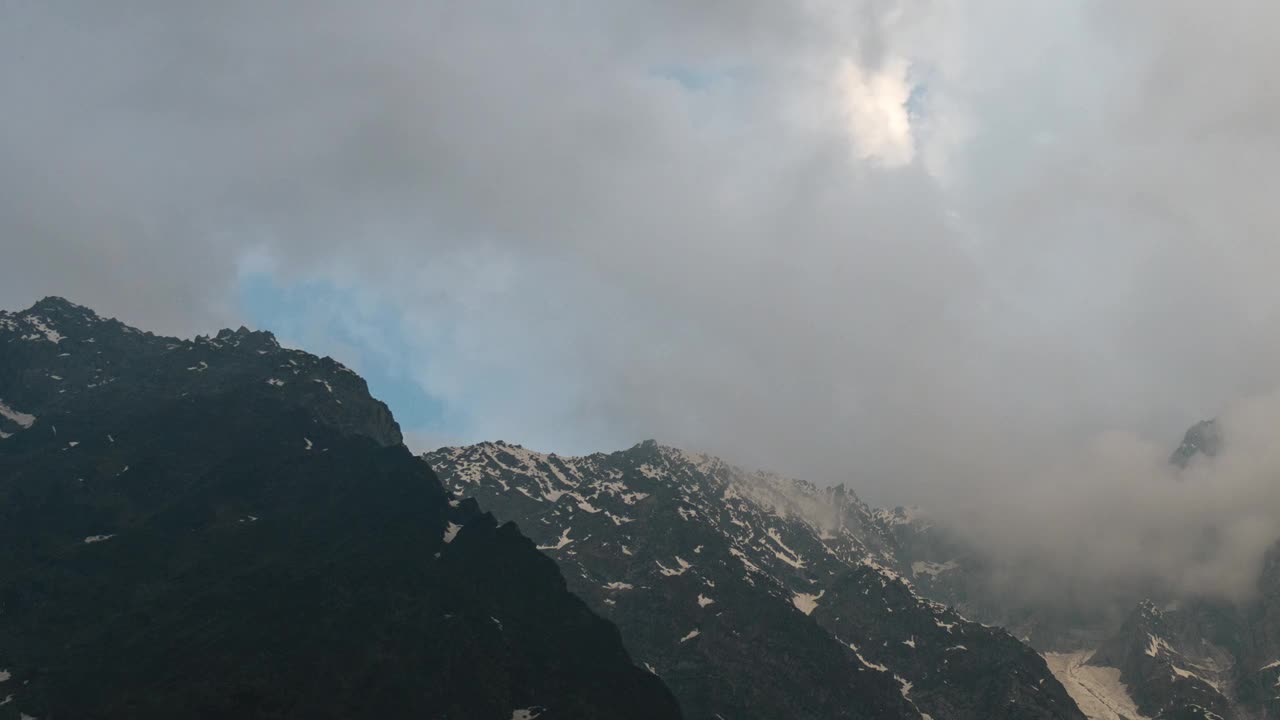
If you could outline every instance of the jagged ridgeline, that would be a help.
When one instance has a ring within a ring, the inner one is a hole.
[[[632,663],[615,627],[567,591],[561,572],[512,525],[500,525],[473,502],[453,500],[427,465],[404,449],[395,419],[358,376],[335,361],[280,347],[270,334],[240,330],[188,341],[144,333],[53,297],[19,313],[0,313],[0,718],[428,718],[513,720],[517,718],[679,718],[680,712],[661,679]]]
[[[910,561],[896,539],[899,527],[911,522],[910,512],[875,512],[844,487],[827,489],[765,473],[747,472],[715,458],[647,442],[621,452],[577,457],[548,456],[502,442],[436,450],[426,457],[456,495],[475,498],[502,518],[514,520],[558,562],[570,585],[591,607],[617,623],[632,655],[667,681],[689,718],[932,718],[938,720],[1085,718],[1039,654],[1003,630],[968,621],[955,610],[920,597],[910,580],[951,571],[949,564]]]

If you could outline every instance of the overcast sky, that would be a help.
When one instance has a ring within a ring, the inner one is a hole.
[[[1280,93],[1276,88],[1278,4],[1247,2],[777,0],[604,2],[64,2],[0,0],[0,306],[15,309],[55,293],[149,329],[187,336],[246,321],[371,372],[418,445],[497,438],[564,453],[623,447],[649,437],[824,482],[849,481],[875,502],[940,501],[982,487],[1048,482],[1027,468],[1119,435],[1163,458],[1192,422],[1270,393],[1280,379],[1279,213]]]

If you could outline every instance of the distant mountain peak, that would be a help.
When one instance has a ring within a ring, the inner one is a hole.
[[[22,314],[51,312],[60,313],[72,312],[96,317],[98,315],[91,308],[75,303],[63,297],[50,295],[40,299],[29,308],[22,312]]]
[[[1210,419],[1198,422],[1186,431],[1182,442],[1176,450],[1171,454],[1169,462],[1179,467],[1186,467],[1198,453],[1208,457],[1214,457],[1222,451],[1223,445],[1223,438],[1217,419]]]

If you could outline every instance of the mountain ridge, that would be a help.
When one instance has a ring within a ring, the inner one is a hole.
[[[0,317],[0,482],[0,718],[337,717],[529,718],[681,718],[681,711],[661,680],[632,663],[614,626],[570,593],[557,566],[511,523],[501,523],[474,502],[451,499],[430,467],[407,451],[387,407],[369,396],[364,381],[336,362],[281,348],[269,334],[230,330],[188,341],[150,335],[55,297]]]
[[[814,694],[806,673],[769,664],[769,654],[805,659],[863,687],[860,692],[885,703],[872,717],[994,718],[1083,717],[1037,653],[1002,631],[971,622],[952,609],[917,596],[904,574],[913,571],[896,560],[892,534],[856,494],[843,487],[825,489],[770,473],[745,471],[718,458],[645,441],[623,451],[574,457],[538,453],[500,441],[439,450],[424,455],[457,497],[477,497],[500,517],[516,520],[560,564],[573,590],[618,624],[632,653],[666,679],[690,716],[861,717],[852,700]],[[743,634],[757,624],[768,625],[775,643],[766,654],[762,640]],[[752,707],[737,704],[749,695]]]
[[[90,309],[51,295],[19,312],[0,311],[0,330],[5,332],[9,353],[4,361],[0,400],[17,413],[39,417],[56,417],[86,395],[112,395],[121,379],[127,380],[127,392],[186,394],[215,393],[230,386],[259,379],[265,387],[281,391],[288,382],[298,383],[287,393],[291,401],[303,404],[321,420],[350,433],[366,435],[385,447],[403,443],[401,432],[387,405],[371,396],[364,378],[334,359],[282,347],[271,332],[224,329],[212,336],[197,335],[191,340],[156,335],[135,329],[113,318],[102,318]],[[13,419],[0,413],[0,430],[14,434]],[[26,369],[15,366],[17,361],[27,363]]]

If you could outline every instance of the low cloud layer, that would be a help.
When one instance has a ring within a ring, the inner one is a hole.
[[[1280,454],[1274,441],[1280,422],[1280,392],[1256,396],[1226,409],[1216,423],[1226,440],[1224,450],[1212,458],[1198,453],[1185,468],[1171,463],[1169,445],[1149,443],[1131,434],[1116,432],[1036,458],[1022,457],[985,479],[972,479],[970,496],[935,512],[936,519],[978,549],[990,566],[991,592],[1009,607],[1030,606],[1103,612],[1127,612],[1138,598],[1151,597],[1161,601],[1195,598],[1248,602],[1256,597],[1264,553],[1280,539]]]
[[[1264,69],[1276,66],[1275,8],[1249,3],[932,2],[928,0],[782,3],[388,3],[53,4],[16,1],[0,8],[0,306],[21,308],[40,295],[58,293],[153,329],[188,335],[241,321],[235,286],[247,266],[271,272],[281,284],[321,280],[367,300],[350,317],[396,309],[416,382],[468,422],[467,433],[569,452],[619,447],[649,436],[824,482],[847,481],[875,502],[958,506],[973,497],[1010,510],[1058,502],[1064,523],[1172,527],[1187,513],[1227,514],[1212,491],[1143,502],[1165,471],[1156,467],[1191,422],[1268,398],[1280,368],[1277,171],[1280,99]],[[1232,498],[1264,492],[1264,463],[1233,480]],[[1248,513],[1224,543],[1247,555],[1258,520]],[[1034,545],[1036,528],[1004,527],[1004,539]],[[1215,562],[1190,584],[1232,583]],[[1246,507],[1275,518],[1269,497]]]

